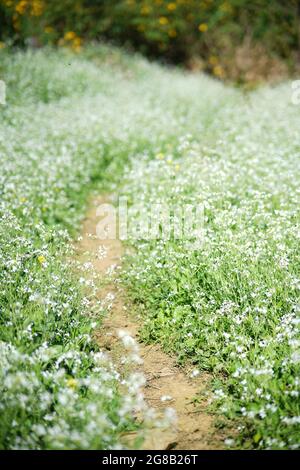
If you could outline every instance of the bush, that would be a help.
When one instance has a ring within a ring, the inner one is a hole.
[[[42,0],[0,0],[0,20],[3,27],[1,32],[2,40],[11,39],[15,42],[36,45],[54,43],[62,46],[67,45],[79,51],[84,41],[105,37],[123,43],[127,43],[151,57],[162,57],[169,61],[183,63],[212,72],[216,77],[256,81],[262,77],[269,78],[271,68],[273,74],[282,75],[285,70],[280,64],[283,60],[291,70],[295,66],[299,32],[298,27],[299,14],[296,0],[280,1],[257,0],[250,2],[243,0],[157,0],[106,0],[99,2],[95,0],[71,0],[46,2]],[[260,57],[266,57],[256,76],[251,73]],[[238,60],[241,54],[245,61]]]

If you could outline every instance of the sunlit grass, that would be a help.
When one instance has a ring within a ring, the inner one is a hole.
[[[172,204],[205,203],[205,243],[201,249],[190,251],[179,241],[158,241],[135,243],[137,252],[126,266],[129,293],[145,307],[144,340],[160,341],[167,350],[177,354],[179,361],[192,360],[199,369],[212,371],[215,379],[215,403],[219,412],[232,420],[237,444],[267,448],[296,448],[299,440],[299,335],[299,118],[299,110],[290,104],[290,84],[273,89],[266,88],[251,95],[244,95],[211,79],[149,64],[138,57],[131,58],[116,50],[105,48],[85,50],[81,56],[66,52],[44,51],[21,53],[1,52],[1,78],[7,83],[7,106],[1,107],[0,250],[1,369],[0,438],[2,448],[112,448],[120,446],[120,434],[136,427],[132,412],[138,400],[136,393],[120,396],[118,389],[120,378],[112,365],[103,362],[91,337],[96,320],[89,315],[96,287],[87,296],[70,266],[70,236],[77,234],[88,195],[93,188],[127,195],[132,202],[142,201],[145,207],[160,199]]]

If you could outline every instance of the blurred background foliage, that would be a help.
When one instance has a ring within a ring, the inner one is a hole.
[[[228,79],[243,83],[256,83],[266,79],[271,80],[281,78],[297,70],[300,56],[300,28],[299,24],[300,2],[295,0],[163,0],[0,0],[0,48],[10,44],[26,45],[38,47],[47,44],[54,44],[60,47],[69,47],[78,53],[85,43],[105,38],[114,42],[131,47],[151,57],[163,59],[169,62],[183,64],[193,69],[205,70],[222,79]]]

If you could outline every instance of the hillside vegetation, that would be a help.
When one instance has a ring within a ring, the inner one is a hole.
[[[67,47],[79,52],[83,45],[95,40],[104,39],[128,46],[149,56],[173,63],[181,63],[190,68],[205,70],[219,78],[252,85],[267,79],[273,81],[299,70],[299,23],[300,13],[298,0],[251,0],[150,0],[56,0],[0,0],[0,47],[10,44],[39,46],[49,44]]]
[[[0,148],[1,167],[0,184],[0,312],[0,393],[1,397],[0,448],[115,448],[121,446],[121,434],[140,428],[133,415],[141,403],[140,387],[133,377],[122,378],[110,363],[105,362],[92,337],[92,332],[99,324],[94,285],[88,293],[70,263],[71,253],[70,240],[77,235],[91,189],[127,196],[131,204],[142,203],[144,218],[153,202],[162,200],[172,206],[201,203],[204,207],[204,240],[200,247],[188,248],[182,239],[128,240],[134,249],[134,256],[127,258],[123,278],[131,297],[143,313],[144,325],[142,336],[145,341],[158,341],[182,363],[190,360],[199,371],[209,371],[213,377],[213,408],[229,425],[232,446],[282,449],[299,448],[299,179],[300,124],[298,107],[292,104],[290,83],[262,88],[251,94],[242,93],[208,77],[162,67],[105,46],[85,49],[79,56],[67,51],[43,50],[11,53],[5,49],[0,50],[0,77],[7,85],[7,103],[1,107]]]

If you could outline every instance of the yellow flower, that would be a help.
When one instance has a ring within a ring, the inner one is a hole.
[[[54,33],[54,31],[53,27],[49,26],[47,26],[44,28],[44,32],[48,34],[51,34],[53,31]]]
[[[75,39],[74,37],[73,44],[75,47],[77,46],[80,46],[82,42],[81,38],[77,37]]]
[[[33,0],[32,5],[31,12],[30,12],[32,16],[41,16],[43,12],[44,8],[43,2],[39,0]]]
[[[177,33],[175,29],[170,29],[168,32],[169,37],[174,38],[177,36]]]
[[[68,41],[74,40],[76,37],[76,33],[72,31],[69,31],[64,34],[64,39]]]
[[[159,18],[159,22],[161,25],[165,25],[168,24],[169,21],[167,17],[163,16]]]
[[[72,378],[71,378],[67,380],[67,385],[70,389],[71,388],[75,389],[77,387],[77,383],[78,383],[76,379]]]
[[[20,199],[20,203],[21,201],[22,203],[26,201],[26,199],[27,198],[23,197]]]
[[[147,15],[151,12],[151,8],[148,6],[143,6],[141,9],[141,14],[143,15]]]
[[[208,29],[208,25],[205,23],[201,23],[198,28],[200,32],[206,32]]]
[[[163,160],[165,158],[164,154],[160,152],[160,154],[159,152],[156,156],[156,159]]]
[[[230,13],[232,12],[232,6],[227,2],[223,2],[225,3],[221,4],[220,9],[221,10],[225,12]]]
[[[216,65],[213,69],[213,72],[215,76],[222,77],[224,76],[224,70],[220,65]]]
[[[218,61],[218,58],[215,56],[210,56],[209,59],[209,63],[212,65],[217,65]]]
[[[168,4],[167,7],[169,11],[174,11],[177,7],[176,3],[172,2]]]
[[[21,0],[15,7],[16,12],[21,15],[23,15],[25,12],[27,5],[27,1],[25,0]]]
[[[178,164],[175,165],[175,170],[178,171],[180,170],[180,165]]]
[[[76,37],[73,39],[72,48],[75,52],[80,52],[81,50],[81,46],[82,42],[81,38],[77,37]]]
[[[43,255],[39,255],[41,256],[37,256],[39,257],[37,258],[39,263],[41,264],[45,263],[46,259]]]
[[[5,43],[1,41],[0,42],[0,49],[6,48],[5,47]]]

